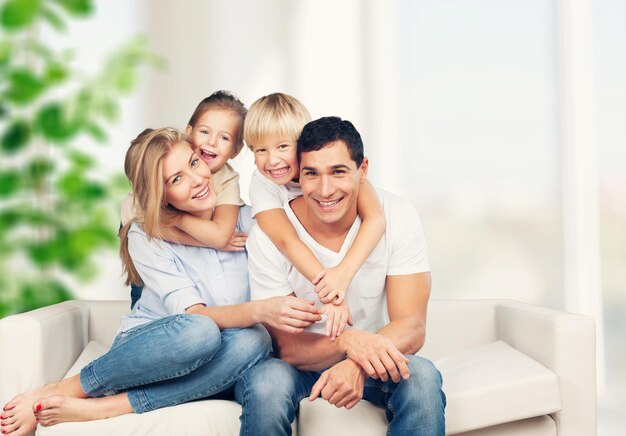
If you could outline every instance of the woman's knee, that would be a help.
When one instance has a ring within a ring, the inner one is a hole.
[[[208,353],[212,355],[219,350],[221,343],[221,333],[218,327],[213,320],[206,316],[196,315],[184,314],[178,316],[179,330],[178,339],[183,347],[191,353],[195,354],[199,357]]]

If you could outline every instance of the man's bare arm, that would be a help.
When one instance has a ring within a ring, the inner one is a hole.
[[[404,354],[414,354],[420,350],[424,344],[426,328],[427,307],[431,288],[431,272],[426,272],[409,275],[388,276],[386,281],[388,311],[391,322],[377,332],[391,339],[395,346]]]
[[[385,326],[376,334],[356,329],[346,330],[334,343],[325,336],[311,333],[291,334],[268,328],[274,340],[279,357],[301,370],[319,370],[327,368],[344,359],[346,355],[361,365],[369,376],[387,380],[387,373],[395,380],[408,376],[408,369],[402,354],[413,354],[421,348],[424,342],[427,304],[430,293],[431,279],[430,272],[398,276],[388,276],[386,284],[387,300],[390,323]]]

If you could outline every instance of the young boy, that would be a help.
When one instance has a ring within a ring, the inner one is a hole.
[[[294,198],[302,195],[299,183],[299,165],[297,159],[297,141],[304,125],[312,119],[302,103],[293,97],[282,93],[276,93],[260,98],[251,105],[244,123],[244,140],[254,154],[257,169],[253,173],[250,189],[250,200],[252,204],[252,214],[263,231],[301,273],[316,286],[315,291],[323,304],[321,312],[327,314],[326,333],[333,341],[344,330],[346,322],[351,325],[351,315],[345,299],[345,294],[355,274],[378,243],[384,232],[386,223],[380,203],[372,186],[368,181],[358,196],[358,211],[363,221],[352,246],[339,265],[322,265],[308,247],[301,241],[283,209],[284,205]],[[323,206],[332,209],[333,204],[327,204]]]

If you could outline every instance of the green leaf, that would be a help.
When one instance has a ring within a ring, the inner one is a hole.
[[[0,66],[6,65],[9,61],[11,56],[12,50],[12,46],[11,41],[7,40],[4,40],[0,41]]]
[[[86,130],[90,135],[93,139],[100,143],[105,143],[107,139],[107,135],[106,133],[101,127],[94,123],[90,123],[86,126]]]
[[[2,150],[8,154],[12,154],[15,153],[24,147],[28,142],[31,136],[31,127],[27,121],[19,119],[12,122],[5,131],[0,139],[0,143]]]
[[[60,5],[70,13],[76,16],[86,16],[90,14],[94,10],[93,6],[93,2],[90,0],[56,0]]]
[[[87,203],[93,203],[101,200],[106,197],[108,191],[103,184],[89,180],[79,171],[74,170],[69,172],[61,177],[57,183],[57,187],[67,198],[71,199],[74,204]]]
[[[71,162],[74,170],[79,170],[81,174],[86,170],[94,167],[95,160],[89,155],[85,153],[75,150],[70,150],[67,154],[67,156]]]
[[[10,30],[17,30],[29,25],[36,19],[41,7],[41,0],[8,0],[2,7],[0,14],[0,22],[5,29]]]
[[[135,87],[136,83],[136,75],[134,69],[130,68],[124,68],[117,71],[114,77],[114,86],[120,93],[124,94],[128,93]]]
[[[17,104],[22,104],[29,103],[40,95],[45,89],[45,83],[30,71],[25,69],[15,69],[9,75],[9,86],[4,96],[9,100]]]
[[[118,106],[116,102],[110,99],[106,99],[97,102],[94,106],[95,111],[102,115],[107,121],[112,122],[117,121],[119,114]]]
[[[63,255],[64,249],[63,244],[58,243],[58,238],[30,244],[26,247],[26,251],[31,261],[36,265],[40,267],[49,267],[59,260]]]
[[[63,20],[55,11],[44,5],[41,11],[41,16],[55,29],[60,32],[64,32],[67,28],[65,23]]]
[[[0,198],[5,197],[11,196],[19,190],[21,186],[21,179],[20,174],[16,171],[10,170],[0,172]]]
[[[29,280],[21,285],[19,295],[13,305],[15,306],[15,312],[21,312],[33,310],[42,307],[47,306],[71,299],[72,296],[68,289],[60,282],[54,279],[42,279],[36,280]]]
[[[8,112],[6,106],[6,105],[2,104],[4,103],[0,101],[0,119],[5,118]]]
[[[61,65],[57,63],[52,63],[47,65],[45,73],[45,78],[48,85],[60,83],[68,77],[68,73],[66,69]]]
[[[54,162],[50,159],[43,157],[35,157],[28,165],[28,174],[29,178],[39,181],[48,176],[53,172],[54,168]]]
[[[66,142],[78,133],[78,126],[75,120],[68,119],[66,112],[60,103],[53,102],[42,107],[36,115],[34,124],[36,130],[42,134],[46,138],[54,142]]]

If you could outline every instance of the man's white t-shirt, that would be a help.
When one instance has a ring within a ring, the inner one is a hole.
[[[284,185],[278,185],[262,175],[256,168],[252,175],[249,193],[249,196],[252,208],[252,216],[255,217],[257,213],[272,209],[279,209],[293,199],[302,195],[302,191],[299,183],[291,181]]]
[[[420,218],[414,206],[408,201],[392,194],[382,191],[377,191],[385,214],[387,225],[386,231],[379,243],[355,276],[347,292],[346,297],[353,317],[354,327],[372,332],[376,332],[388,322],[386,311],[386,294],[384,290],[387,275],[405,275],[430,271],[427,255],[427,247]],[[294,292],[297,297],[319,301],[312,285],[273,244],[257,224],[250,233],[247,242],[249,276],[252,300],[264,299],[274,296],[285,296]],[[358,216],[349,231],[339,252],[335,252],[319,244],[306,231],[293,212],[289,204],[285,204],[284,209],[302,241],[309,247],[325,267],[332,267],[337,265],[345,255],[352,244],[360,227],[361,220]],[[310,332],[324,334],[324,322],[319,322],[306,329]]]

